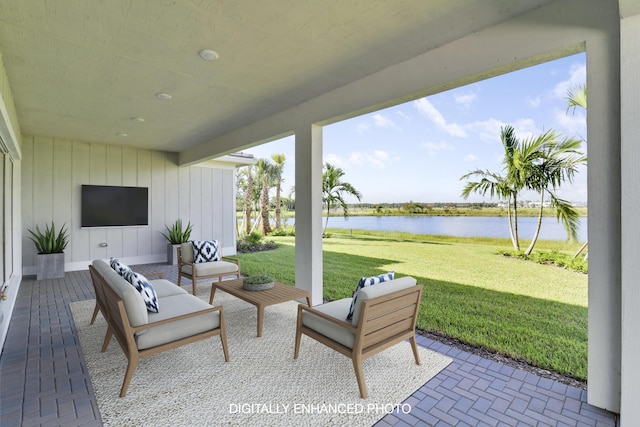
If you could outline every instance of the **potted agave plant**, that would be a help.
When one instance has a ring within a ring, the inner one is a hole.
[[[166,225],[167,233],[160,232],[168,240],[167,253],[168,263],[170,264],[177,265],[177,247],[182,243],[188,242],[192,231],[192,224],[189,222],[183,231],[182,219],[177,219],[171,228]]]
[[[69,235],[65,223],[57,233],[55,225],[52,221],[50,227],[47,223],[43,232],[36,224],[35,231],[28,229],[28,231],[32,236],[28,238],[34,242],[37,252],[36,260],[37,274],[37,280],[40,280],[64,277],[64,250],[68,244]]]

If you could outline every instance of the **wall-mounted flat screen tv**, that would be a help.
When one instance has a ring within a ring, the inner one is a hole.
[[[81,196],[81,227],[139,226],[148,226],[148,188],[144,187],[111,186],[95,185],[82,185]]]

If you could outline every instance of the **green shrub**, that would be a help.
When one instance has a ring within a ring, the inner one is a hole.
[[[546,265],[551,265],[586,274],[588,271],[588,261],[582,257],[575,257],[572,255],[554,250],[548,251],[534,251],[528,256],[521,252],[502,250],[497,250],[498,254],[522,259]]]
[[[256,231],[254,231],[242,238],[237,241],[237,251],[240,253],[256,252],[274,249],[278,246],[272,241],[267,241],[263,242],[263,235]]]

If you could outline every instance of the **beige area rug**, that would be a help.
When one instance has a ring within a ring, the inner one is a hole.
[[[451,362],[450,358],[419,347],[422,365],[416,366],[409,343],[404,342],[366,360],[363,365],[370,398],[361,399],[351,360],[303,335],[299,359],[293,359],[297,302],[290,302],[267,307],[265,313],[263,337],[256,337],[256,307],[218,290],[214,305],[224,305],[230,358],[225,364],[219,336],[175,349],[141,360],[125,398],[118,398],[128,361],[114,339],[105,353],[99,352],[106,330],[106,324],[102,316],[90,327],[89,322],[94,306],[94,300],[72,303],[71,308],[104,425],[110,426],[287,426],[370,426],[388,413],[410,412],[413,408],[403,401]],[[199,297],[208,301],[210,285],[199,285]]]

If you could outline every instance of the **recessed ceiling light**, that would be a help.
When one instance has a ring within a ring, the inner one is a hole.
[[[219,54],[212,50],[204,49],[199,51],[199,55],[202,59],[212,61],[210,60],[215,60],[219,58]]]
[[[144,122],[145,120],[144,118],[138,117],[131,117],[131,121],[136,122]]]
[[[168,100],[172,99],[172,96],[170,94],[164,93],[157,93],[156,95],[159,99],[164,100]]]
[[[116,136],[121,137],[126,137],[129,135],[126,133],[117,133]]]

